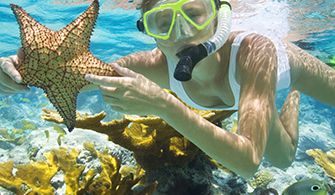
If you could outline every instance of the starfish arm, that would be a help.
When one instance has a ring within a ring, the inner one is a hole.
[[[104,62],[95,57],[90,53],[88,52],[83,55],[78,57],[75,62],[77,65],[78,63],[77,71],[82,75],[82,79],[83,79],[87,82],[84,78],[85,74],[93,74],[103,76],[120,76],[113,68],[111,65]]]
[[[99,4],[97,0],[94,0],[87,10],[83,13],[76,19],[65,27],[59,31],[58,30],[57,34],[62,40],[62,42],[61,47],[65,49],[66,50],[70,50],[76,53],[76,54],[84,52],[89,50],[90,39],[98,14],[99,8]]]
[[[24,48],[28,48],[32,50],[39,48],[41,46],[38,44],[48,43],[49,37],[54,35],[54,32],[41,24],[34,19],[24,10],[19,6],[14,4],[11,4],[11,8],[16,18],[19,25],[20,30],[20,34],[22,46]],[[37,36],[39,38],[37,42],[36,40]]]
[[[35,20],[25,11],[20,7],[16,5],[10,5],[20,26],[20,34],[23,50],[23,58],[17,68],[23,78],[23,83],[31,86],[35,86],[43,89],[52,103],[60,114],[69,130],[72,130],[75,125],[76,98],[81,88],[91,83],[84,78],[86,74],[93,74],[107,76],[119,76],[111,66],[96,58],[89,52],[89,47],[90,39],[98,14],[99,7],[98,0],[93,0],[93,2],[86,11],[71,23],[61,30],[56,32],[49,29],[39,23]]]
[[[47,96],[60,115],[63,119],[64,123],[67,127],[69,131],[72,131],[75,126],[76,120],[76,100],[78,93],[77,91],[70,86],[64,87],[62,87],[66,85],[61,86],[57,86],[53,85],[52,88],[44,90],[47,95]]]

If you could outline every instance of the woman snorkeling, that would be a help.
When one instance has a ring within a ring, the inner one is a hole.
[[[216,0],[144,0],[141,8],[142,18],[137,22],[139,30],[156,39],[157,47],[151,51],[146,51],[133,54],[124,57],[111,64],[122,77],[109,77],[93,75],[87,75],[86,79],[99,87],[103,94],[105,102],[111,105],[114,110],[125,113],[142,115],[151,114],[158,115],[207,154],[231,170],[244,177],[251,177],[256,171],[264,155],[274,166],[281,168],[289,167],[294,159],[298,140],[298,119],[300,91],[330,105],[335,107],[335,70],[292,44],[287,42],[274,42],[265,36],[249,32],[230,32],[231,8],[229,2]],[[200,109],[223,110],[238,110],[238,134],[230,133],[200,117],[171,94],[166,93],[162,88],[168,88],[172,90],[184,101],[191,106]],[[18,55],[0,59],[0,93],[9,94],[22,91],[28,87],[19,84],[22,79],[15,67],[20,59],[20,51]],[[276,90],[291,87],[291,89],[279,114],[275,104]]]

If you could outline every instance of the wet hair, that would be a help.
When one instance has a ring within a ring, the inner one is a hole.
[[[159,0],[143,0],[140,6],[141,13],[142,15],[147,11],[151,9]]]

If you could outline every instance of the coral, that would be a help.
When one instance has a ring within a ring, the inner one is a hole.
[[[77,113],[76,124],[76,128],[90,129],[108,135],[110,140],[133,152],[138,163],[146,170],[160,167],[163,165],[183,165],[193,160],[193,159],[200,151],[196,146],[186,139],[160,118],[156,116],[147,116],[125,115],[123,119],[119,120],[113,120],[109,122],[101,122],[107,114],[102,112],[92,116],[85,114],[82,115]],[[204,111],[192,109],[197,113],[209,121],[214,122],[221,120],[228,117],[236,111]],[[62,118],[54,111],[43,109],[43,113],[42,118],[48,121],[59,123],[63,122]]]
[[[125,194],[135,194],[131,188],[135,185],[139,183],[144,173],[142,169],[136,168],[122,168],[118,159],[110,155],[106,152],[99,152],[95,150],[93,144],[85,143],[84,146],[92,155],[99,159],[101,166],[101,170],[96,170],[90,169],[84,174],[85,165],[77,163],[77,158],[79,154],[79,151],[75,149],[68,149],[64,148],[54,149],[44,154],[46,161],[33,162],[29,164],[16,165],[12,162],[0,163],[0,185],[9,190],[18,194],[53,194],[54,190],[50,182],[53,177],[58,171],[62,171],[64,174],[64,179],[66,186],[66,194],[82,194],[86,193],[99,194],[114,194],[118,195]],[[140,193],[152,194],[156,187],[155,183],[144,188]]]
[[[15,165],[11,160],[10,162],[0,163],[0,185],[9,190],[18,194],[28,194],[28,192],[34,193],[47,194],[53,194],[54,191],[50,183],[51,178],[57,173],[58,168],[51,164],[44,162],[34,162],[30,164],[22,165]],[[14,176],[13,171],[14,167],[17,170]]]
[[[85,114],[81,114],[77,113],[76,118],[76,128],[88,129],[108,135],[109,140],[133,152],[135,158],[137,162],[146,172],[145,182],[150,184],[157,181],[159,185],[157,188],[158,191],[168,192],[172,189],[174,193],[180,193],[184,194],[193,192],[194,187],[202,185],[201,189],[208,191],[210,187],[208,183],[201,181],[200,183],[196,178],[212,178],[212,172],[208,170],[200,172],[199,169],[204,170],[204,167],[210,165],[210,167],[215,168],[208,158],[201,150],[180,134],[163,120],[156,116],[148,116],[126,115],[120,120],[114,120],[107,122],[102,122],[106,114],[102,112],[92,116]],[[212,123],[217,123],[233,114],[236,111],[205,111],[192,109],[198,114]],[[63,119],[54,111],[43,109],[43,113],[42,118],[46,120],[58,123],[62,123]],[[193,166],[195,161],[200,156],[204,156],[207,160],[202,161],[202,165]],[[186,185],[182,188],[178,188],[175,181],[179,181]],[[199,173],[194,178],[194,171]],[[166,175],[161,177],[158,175]],[[176,187],[179,191],[177,192]]]
[[[313,157],[316,163],[323,168],[323,169],[329,178],[335,179],[335,150],[331,150],[326,153],[319,149],[311,149],[306,151],[306,152],[309,156]]]
[[[273,180],[273,176],[270,171],[264,170],[260,170],[262,171],[257,172],[254,176],[249,182],[250,186],[254,188],[254,189],[259,188],[264,188]]]

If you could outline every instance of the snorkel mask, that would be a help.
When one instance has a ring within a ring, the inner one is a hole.
[[[198,30],[202,30],[208,26],[215,18],[217,15],[218,21],[217,29],[213,37],[212,37],[207,41],[198,45],[187,48],[176,54],[179,59],[174,74],[175,79],[182,81],[187,81],[191,79],[193,69],[197,63],[209,55],[217,51],[226,41],[230,32],[231,24],[231,7],[228,1],[210,0],[182,0],[172,3],[162,4],[144,13],[142,18],[136,22],[139,30],[157,39],[165,40],[169,39],[173,28],[177,21],[183,21],[188,23],[188,28],[193,28]],[[189,30],[189,35],[191,35],[192,30]],[[188,29],[184,30],[186,33]]]

